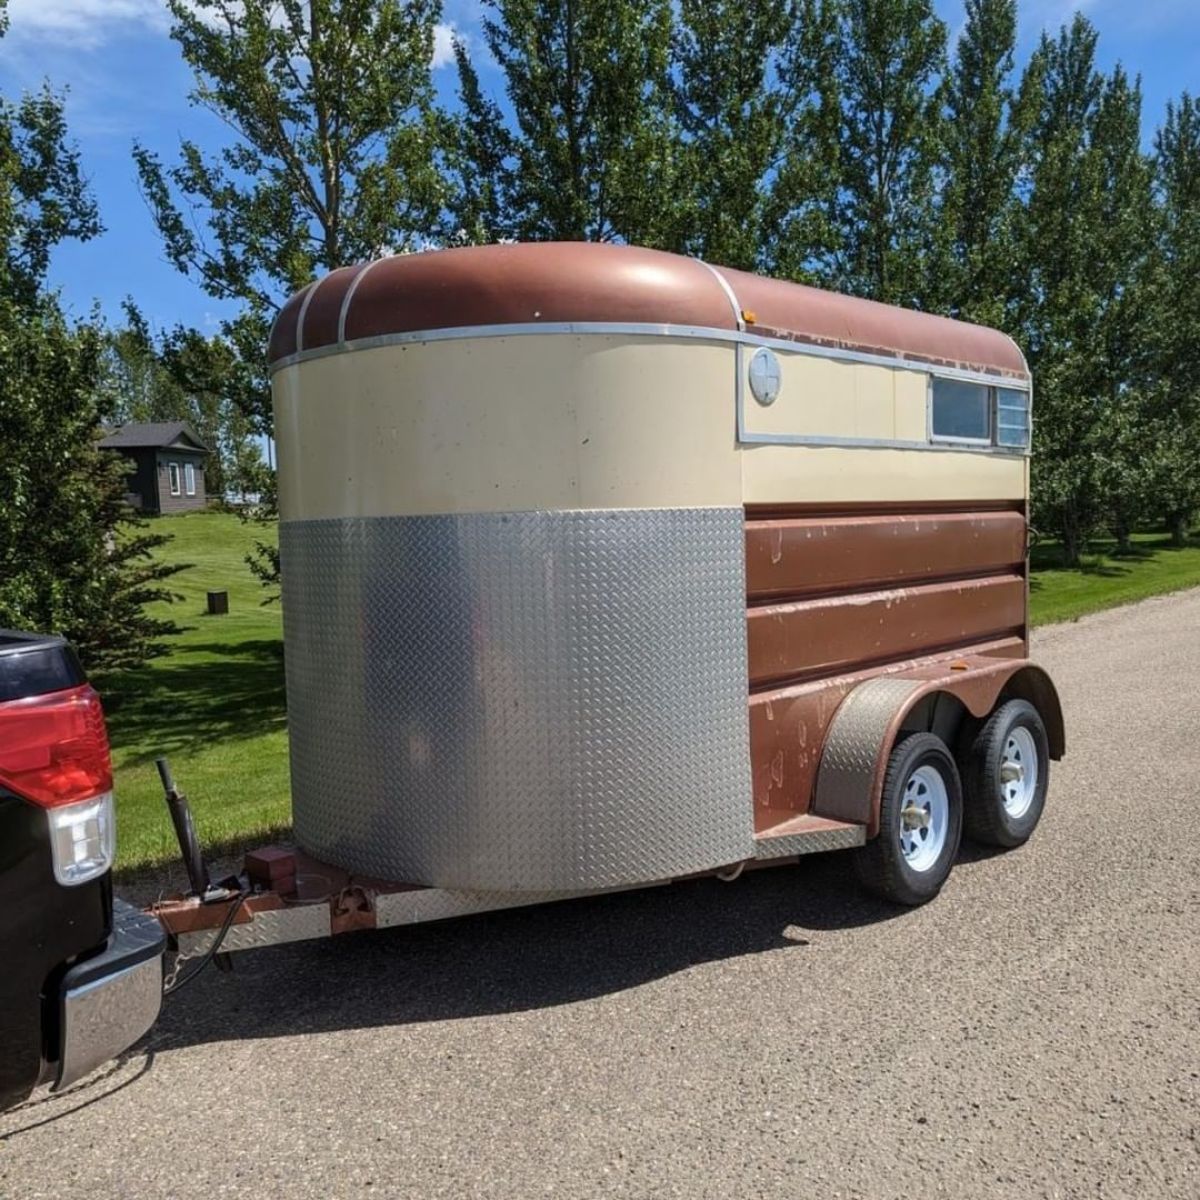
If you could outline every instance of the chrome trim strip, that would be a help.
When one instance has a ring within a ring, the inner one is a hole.
[[[718,283],[730,304],[738,331],[745,330],[745,324],[740,305],[732,286],[717,267],[703,260],[696,260],[712,274]]]
[[[304,321],[312,298],[323,280],[313,282],[306,291],[297,317],[296,330],[296,342],[297,348],[296,357],[304,353],[303,341]]]
[[[942,442],[930,443],[907,440],[891,440],[862,437],[823,435],[795,435],[748,432],[744,430],[742,415],[739,407],[738,432],[739,442],[752,445],[769,444],[832,448],[912,450],[988,455],[1015,458],[1027,458],[1030,452],[1015,448],[980,445],[952,444]]]
[[[346,322],[351,301],[360,282],[372,268],[382,259],[376,259],[364,264],[355,275],[346,291],[340,310],[338,324],[338,344],[345,343],[345,332]]]
[[[272,374],[289,366],[337,354],[392,346],[456,340],[537,335],[581,335],[662,337],[767,347],[781,352],[919,372],[946,378],[1029,391],[1031,381],[998,374],[937,365],[914,359],[816,345],[788,339],[772,338],[742,330],[735,331],[708,327],[650,323],[565,322],[552,323],[536,323],[485,325],[380,335],[303,350],[277,360],[270,368]]]

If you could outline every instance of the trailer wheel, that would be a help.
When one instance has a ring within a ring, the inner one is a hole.
[[[931,733],[916,733],[899,742],[891,751],[881,794],[879,835],[855,852],[855,868],[860,881],[867,889],[892,902],[912,906],[934,899],[951,871],[961,840],[963,811],[962,788],[955,760],[942,740]]]
[[[1012,699],[1001,705],[988,717],[967,748],[962,762],[965,797],[964,823],[967,836],[980,843],[1010,848],[1023,844],[1032,835],[1044,808],[1049,776],[1048,740],[1044,724],[1036,708],[1024,699]]]

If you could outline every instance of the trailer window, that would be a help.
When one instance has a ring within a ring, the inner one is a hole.
[[[996,443],[1001,446],[1028,449],[1030,442],[1030,412],[1028,392],[1005,388],[996,388]]]
[[[937,377],[932,379],[932,397],[930,433],[935,440],[967,441],[987,444],[991,442],[991,389],[984,385]]]

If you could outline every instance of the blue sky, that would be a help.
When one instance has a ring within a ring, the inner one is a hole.
[[[107,316],[118,318],[121,298],[131,293],[155,324],[166,327],[178,322],[213,329],[222,309],[164,261],[154,228],[138,191],[129,149],[135,138],[170,159],[181,135],[213,148],[223,143],[225,130],[211,115],[187,105],[190,77],[168,35],[163,0],[9,0],[11,31],[0,43],[0,87],[7,96],[49,79],[56,88],[68,87],[67,116],[101,209],[107,233],[88,244],[62,248],[53,262],[52,277],[71,309],[82,315],[98,300]],[[1077,9],[1086,12],[1100,30],[1100,55],[1106,68],[1119,58],[1131,73],[1141,73],[1145,93],[1147,137],[1160,120],[1167,100],[1185,89],[1200,92],[1200,0],[1023,0],[1020,55],[1025,56],[1043,28],[1055,29]],[[447,0],[435,58],[435,77],[447,98],[453,94],[454,72],[449,64],[449,28],[457,29],[478,52],[478,0]],[[953,35],[962,23],[962,0],[935,0]],[[495,81],[486,54],[475,53],[484,85]]]

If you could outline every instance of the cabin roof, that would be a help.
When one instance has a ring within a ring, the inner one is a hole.
[[[110,433],[100,441],[101,448],[112,449],[166,448],[172,447],[201,454],[207,454],[209,449],[187,422],[182,421],[168,422],[134,422],[126,423]],[[190,447],[179,443],[193,443]]]
[[[472,327],[557,325],[577,323],[668,326],[745,332],[835,350],[879,355],[930,365],[1024,379],[1029,375],[1023,355],[1011,338],[994,329],[705,263],[693,258],[638,247],[600,243],[550,242],[465,247],[385,258],[336,270],[294,295],[280,311],[271,334],[269,354],[272,365],[296,355],[372,338]]]

